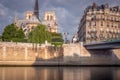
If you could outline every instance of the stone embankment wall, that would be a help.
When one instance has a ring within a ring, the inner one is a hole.
[[[2,41],[0,44],[0,64],[4,64],[2,65],[7,64],[5,65],[10,64],[12,65],[13,61],[15,63],[16,61],[16,64],[20,64],[24,62],[26,62],[23,64],[29,64],[31,65],[37,62],[37,61],[50,60],[56,59],[61,56],[63,56],[63,49],[60,47],[55,49],[55,47],[50,45],[41,45],[41,46],[38,44],[34,44],[34,45],[30,43],[21,43],[5,42],[3,43]]]
[[[82,41],[81,43],[73,44],[64,44],[63,47],[60,47],[55,49],[55,47],[47,44],[42,45],[36,44],[26,43],[22,43],[4,42],[0,42],[0,65],[120,65],[120,49],[106,50],[88,50],[84,48]]]
[[[116,49],[104,50],[88,50],[84,48],[86,47],[83,47],[83,43],[81,42],[82,43],[74,44],[65,44],[63,45],[64,49],[63,47],[64,51],[63,49],[64,53],[63,51],[64,55],[64,61],[67,63],[71,63],[85,65],[120,65],[120,49]]]

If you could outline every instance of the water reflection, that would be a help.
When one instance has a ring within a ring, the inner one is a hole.
[[[120,80],[120,68],[116,67],[72,67],[74,68],[70,67],[69,68],[67,67],[0,67],[0,80]]]

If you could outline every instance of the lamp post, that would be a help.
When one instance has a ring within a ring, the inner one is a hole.
[[[68,43],[67,35],[68,37],[69,33],[67,32],[64,33],[65,37],[65,43]]]

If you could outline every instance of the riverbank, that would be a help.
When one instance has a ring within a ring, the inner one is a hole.
[[[32,61],[16,61],[18,62],[12,61],[6,61],[8,62],[3,63],[5,62],[0,62],[0,67],[26,67],[24,66],[29,67],[40,67],[44,66],[49,67],[78,67],[76,66],[81,67],[79,66],[84,67],[90,66],[88,67],[92,66],[90,67],[96,67],[94,66],[99,67],[114,67],[112,66],[117,67],[119,67],[120,65],[120,64],[103,64],[105,63],[101,64],[100,63],[96,64],[84,64],[80,63],[66,62],[58,62],[52,61],[54,62],[44,61],[39,61],[35,63]]]
[[[10,42],[10,43],[1,42],[0,45],[0,66],[97,66],[113,66],[111,65],[119,66],[120,64],[120,49],[108,50],[98,50],[90,51],[86,49],[85,48],[82,44],[84,43],[72,44],[65,44],[61,47],[59,47],[55,49],[54,46],[46,44],[42,45],[37,44],[35,48],[34,45],[30,43],[14,43]]]

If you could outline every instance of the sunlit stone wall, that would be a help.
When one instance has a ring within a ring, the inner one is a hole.
[[[63,47],[54,48],[56,47],[49,45],[45,45],[33,44],[35,45],[28,43],[15,43],[11,42],[9,43],[0,43],[0,65],[68,65],[66,64],[75,65],[105,65],[103,64],[110,65],[115,65],[120,64],[120,49],[106,50],[87,50],[83,45],[83,43],[73,44],[64,44]]]
[[[59,47],[55,49],[54,46],[48,45],[41,45],[41,46],[38,44],[33,44],[35,45],[28,43],[19,43],[7,42],[5,43],[0,43],[0,62],[5,61],[34,61],[32,62],[43,60],[51,60],[55,58],[59,57],[63,55],[62,53],[62,49],[63,48]]]
[[[88,50],[84,47],[82,41],[81,43],[73,44],[64,44],[63,47],[64,51],[63,49],[64,53],[63,51],[64,59],[64,61],[67,63],[71,63],[76,64],[74,63],[78,64],[89,65],[95,64],[93,65],[103,65],[101,64],[105,65],[103,64],[109,65],[113,65],[111,64],[117,65],[115,64],[120,64],[120,49],[116,49],[102,50]]]

